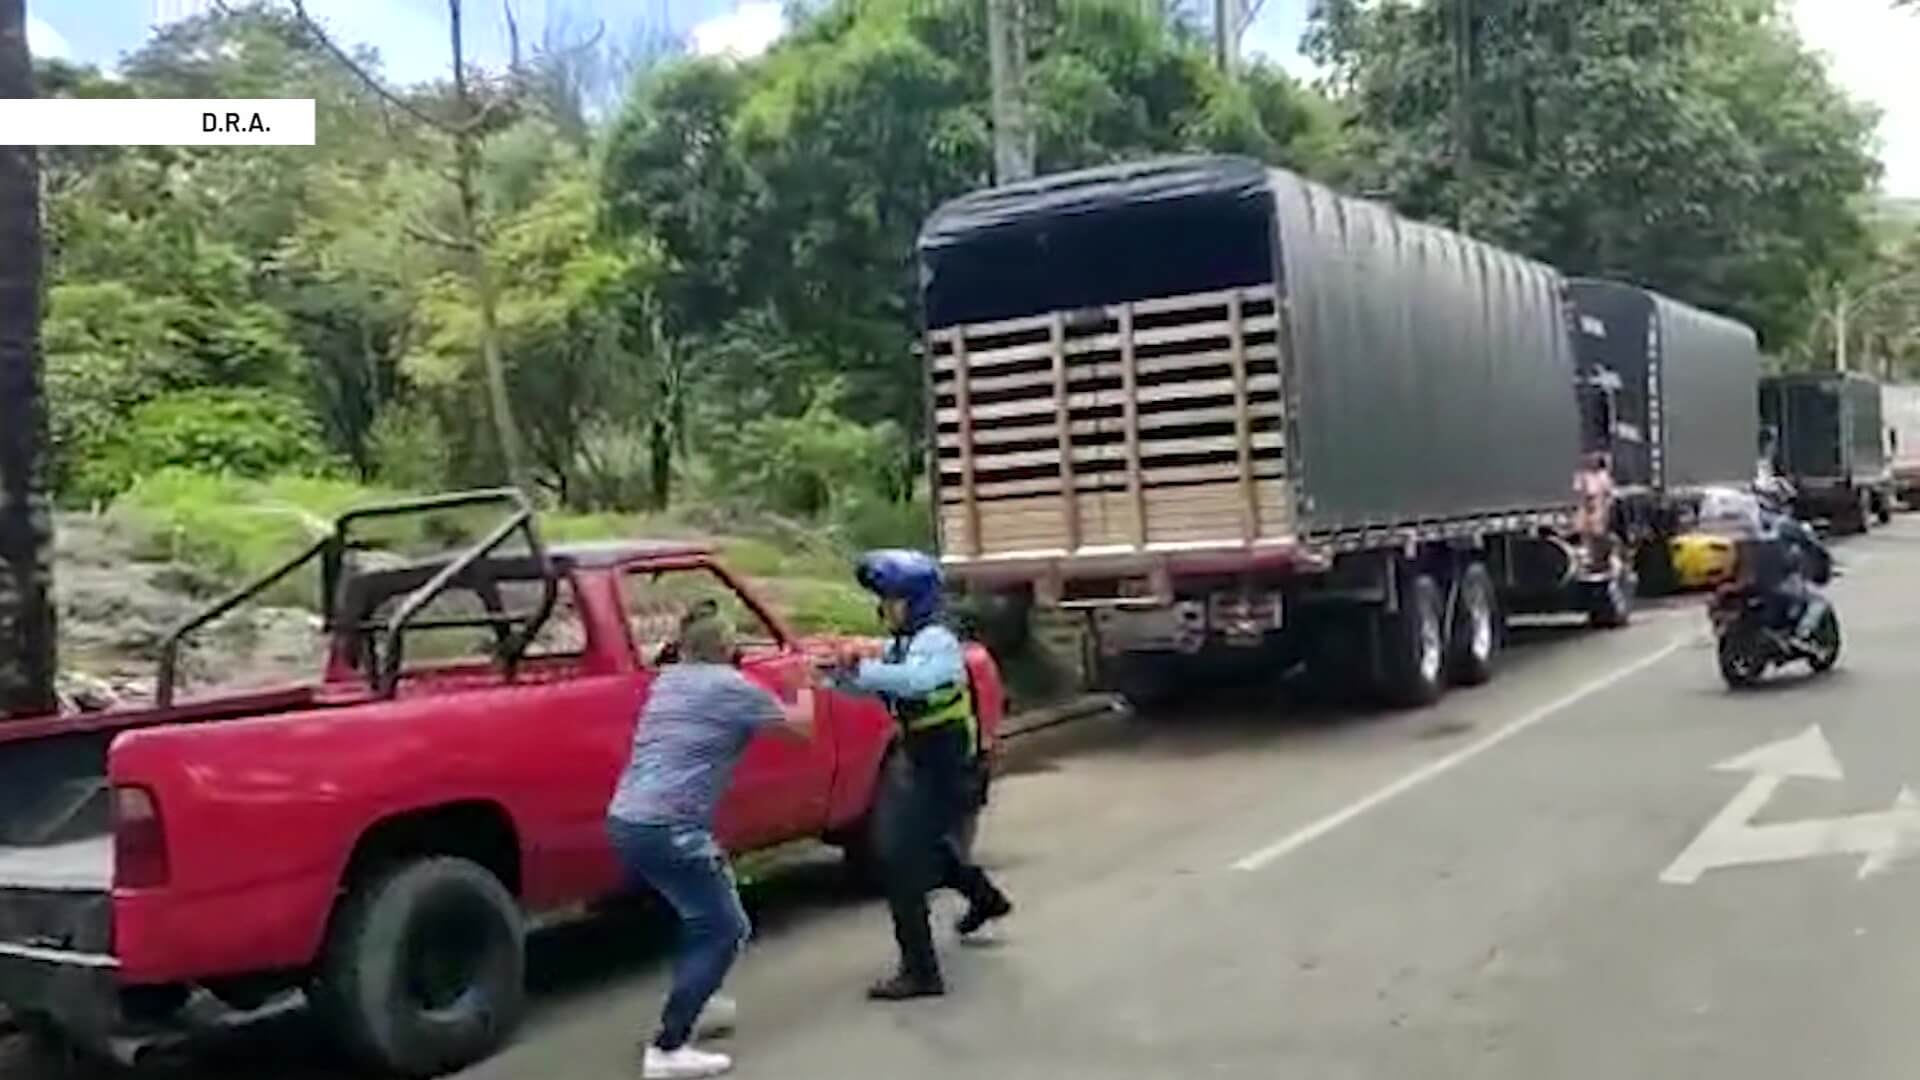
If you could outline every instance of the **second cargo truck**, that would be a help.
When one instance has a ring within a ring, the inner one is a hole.
[[[1744,487],[1754,479],[1759,424],[1753,405],[1759,380],[1760,357],[1755,333],[1744,324],[1688,306],[1650,290],[1610,281],[1575,279],[1566,287],[1576,320],[1574,340],[1583,410],[1585,449],[1608,453],[1618,490],[1615,525],[1634,551],[1641,584],[1663,592],[1675,584],[1668,544],[1690,519],[1702,490],[1711,487]]]

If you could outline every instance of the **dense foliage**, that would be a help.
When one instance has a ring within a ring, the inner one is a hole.
[[[913,365],[912,239],[938,202],[988,182],[992,152],[982,6],[966,0],[832,0],[760,60],[685,59],[659,34],[602,35],[582,45],[560,27],[514,71],[481,73],[485,137],[462,145],[407,115],[446,108],[447,84],[376,93],[279,4],[209,14],[162,29],[109,80],[90,70],[44,65],[42,94],[319,98],[320,146],[289,151],[91,150],[48,154],[47,372],[58,491],[69,501],[106,501],[147,475],[186,461],[253,477],[295,470],[408,490],[499,481],[506,467],[489,409],[482,320],[460,231],[470,221],[495,292],[493,328],[532,478],[557,505],[584,511],[748,503],[863,540],[924,540],[921,384]],[[1326,0],[1310,43],[1333,77],[1323,94],[1262,63],[1227,81],[1190,28],[1131,0],[1035,0],[1027,94],[1043,171],[1185,149],[1247,153],[1451,222],[1568,269],[1633,278],[1755,322],[1773,348],[1808,363],[1831,353],[1832,306],[1920,257],[1911,222],[1868,223],[1872,117],[1838,92],[1770,0],[1481,0],[1461,39],[1454,0]],[[1883,287],[1857,309],[1855,350],[1920,361],[1898,321],[1912,292]],[[448,178],[465,144],[480,155],[471,215]]]
[[[1842,94],[1794,32],[1783,4],[1766,0],[1481,0],[1463,17],[1457,0],[1326,1],[1311,45],[1355,110],[1363,182],[1416,215],[1461,222],[1473,231],[1573,272],[1632,279],[1753,323],[1775,350],[1789,346],[1806,330],[1814,288],[1822,279],[1849,275],[1870,256],[1858,200],[1878,172],[1871,145],[1875,117]]]

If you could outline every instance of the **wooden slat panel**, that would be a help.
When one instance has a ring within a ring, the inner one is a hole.
[[[1066,362],[1064,351],[1065,323],[1063,314],[1055,313],[1050,325],[1050,342],[1052,346],[1052,372],[1056,407],[1057,453],[1059,457],[1060,508],[1066,535],[1066,546],[1071,550],[1081,546],[1081,523],[1077,497],[1074,467],[1075,454],[1070,419]]]
[[[927,336],[932,344],[948,344],[957,340],[963,332],[967,337],[972,338],[1044,329],[1050,321],[1049,315],[1015,317],[996,321],[930,329]]]
[[[1231,320],[1211,320],[1204,322],[1155,327],[1134,332],[1133,340],[1136,347],[1156,347],[1184,342],[1226,338],[1232,333]],[[1048,358],[1052,352],[1051,341],[1037,341],[968,352],[968,365],[977,375],[992,375],[992,368]],[[1099,352],[1117,351],[1121,348],[1122,338],[1118,331],[1064,339],[1064,351],[1070,357]],[[1278,316],[1267,315],[1246,320],[1243,332],[1248,335],[1278,332]],[[933,369],[937,374],[955,370],[954,358],[950,355],[934,358]]]
[[[1212,507],[1223,513],[1238,513],[1238,483],[1229,477],[1209,486],[1145,488],[1140,497],[1149,517]],[[1057,507],[1049,500],[1052,491],[1030,492],[1023,496],[993,498],[982,504],[981,515],[989,516],[1030,511],[1055,513],[1052,527],[1058,535]],[[1270,520],[1284,521],[1290,517],[1287,489],[1283,480],[1261,480],[1255,485],[1261,500],[1263,522]],[[1113,503],[1109,517],[1120,516],[1131,522],[1136,521],[1138,512],[1128,505],[1131,496],[1123,489],[1108,489],[1103,492],[1083,491],[1081,497],[1084,502],[1094,503],[1104,499]],[[942,512],[958,511],[958,503],[948,503]],[[1231,499],[1214,491],[1214,486],[1234,494]],[[1087,516],[1089,524],[1099,519],[1099,514]]]
[[[993,447],[1054,438],[1057,424],[1049,422],[1009,428],[976,430],[974,440],[976,466],[994,452]],[[1237,415],[1231,404],[1140,414],[1139,420],[1142,430],[1155,430],[1201,423],[1231,422]],[[1119,420],[1075,420],[1072,425],[1073,435],[1080,436],[1114,430],[1117,424],[1131,428],[1128,418],[1134,411],[1130,400],[1125,403],[1127,410]],[[1253,415],[1256,419],[1279,416],[1279,409],[1276,403],[1254,404]],[[937,445],[944,450],[958,449],[960,442],[958,433],[948,432],[938,436]]]
[[[1234,358],[1233,350],[1229,347],[1136,359],[1137,371],[1140,376],[1155,376],[1208,367],[1230,366]],[[984,373],[977,364],[969,367],[972,391],[977,394],[1026,390],[1035,394],[1052,393],[1053,381],[1051,369],[1005,374]],[[1080,382],[1096,379],[1113,379],[1122,377],[1122,363],[1116,360],[1070,365],[1071,381]],[[1246,345],[1244,355],[1249,364],[1279,359],[1279,348],[1275,343]]]
[[[1128,448],[1125,442],[1099,445],[1075,445],[1071,460],[1064,459],[1058,447],[1042,450],[976,454],[971,466],[976,476],[978,472],[1041,466],[1060,461],[1069,473],[1074,465],[1127,460]],[[1240,446],[1237,437],[1231,435],[1157,439],[1147,432],[1141,440],[1140,451],[1148,457],[1182,454],[1236,454]],[[1251,449],[1282,449],[1282,432],[1274,431],[1250,435]],[[1150,462],[1146,467],[1151,479],[1158,474]],[[963,460],[962,469],[963,482],[968,467]]]
[[[1216,538],[1229,542],[1245,542],[1247,497],[1244,486],[1236,478],[1227,482],[1201,487],[1147,490],[1146,496],[1152,542],[1181,541]],[[1260,510],[1261,531],[1254,534],[1255,538],[1281,534],[1290,519],[1285,480],[1260,481],[1254,489]]]
[[[1173,312],[1223,306],[1236,294],[1247,301],[1277,301],[1276,289],[1271,283],[1239,289],[1190,294],[1136,301],[1129,305],[1137,315],[1159,315]],[[928,332],[930,347],[953,342],[962,334],[971,339],[1045,329],[1051,319],[1050,315],[1018,317],[990,322],[935,328]],[[1116,313],[1114,308],[1105,308],[1110,318]]]
[[[1145,403],[1231,395],[1235,390],[1231,378],[1164,384],[1139,388],[1136,400]],[[1045,397],[981,405],[970,409],[973,420],[993,420],[1030,416],[1048,416],[1056,413],[1055,404],[1050,395]],[[1080,392],[1072,394],[1071,406],[1073,410],[1111,406],[1124,406],[1127,399],[1122,388],[1108,390]],[[1250,376],[1248,384],[1250,393],[1277,392],[1281,387],[1279,374],[1269,374]],[[958,419],[957,407],[941,407],[936,412],[937,422],[952,423]]]
[[[1211,487],[1144,492],[1144,504],[1147,508],[1148,542],[1159,543],[1215,540],[1228,545],[1241,544],[1241,492],[1238,483],[1230,480]],[[986,504],[982,517],[988,553],[1062,547],[1056,503],[1050,493],[1035,498]],[[1082,535],[1084,546],[1137,545],[1141,520],[1131,511],[1106,518],[1090,517]],[[1261,486],[1264,531],[1262,538],[1282,536],[1289,517],[1283,481],[1265,481]],[[959,508],[950,508],[949,522]]]
[[[1241,297],[1235,296],[1229,302],[1229,321],[1232,327],[1230,343],[1232,380],[1235,385],[1235,434],[1241,483],[1244,493],[1243,535],[1249,543],[1259,535],[1258,497],[1254,487],[1253,458],[1253,437],[1251,433],[1247,363],[1244,345],[1243,311]]]
[[[960,438],[961,478],[963,497],[967,510],[968,542],[975,555],[981,554],[984,548],[972,447],[972,425],[973,419],[965,340],[958,340],[955,345],[960,366],[956,380],[956,407]]]
[[[1157,484],[1196,484],[1204,482],[1232,483],[1238,479],[1238,465],[1230,460],[1213,464],[1150,467],[1146,471],[1143,482],[1149,486]],[[1047,476],[1029,479],[985,481],[976,484],[979,497],[993,499],[1013,496],[1034,496],[1057,491],[1057,477]],[[1129,490],[1125,478],[1118,473],[1106,473],[1097,477],[1081,476],[1079,486],[1083,497],[1090,497],[1095,490],[1117,493]]]
[[[1223,291],[1191,294],[1135,302],[1132,306],[1137,315],[1157,315],[1165,312],[1220,305],[1237,295],[1248,301],[1276,300],[1276,287],[1270,283]]]
[[[938,384],[953,404],[936,410],[936,420],[954,430],[938,435],[935,444],[948,452],[940,513],[947,536],[968,535],[977,553],[1201,542],[1235,545],[1282,534],[1291,526],[1290,487],[1284,479],[1258,479],[1281,462],[1256,456],[1283,448],[1284,433],[1254,431],[1255,423],[1283,415],[1281,402],[1252,400],[1283,389],[1278,373],[1253,373],[1282,357],[1278,340],[1249,345],[1248,335],[1278,335],[1282,326],[1275,288],[1262,286],[1110,306],[1102,310],[1113,331],[1076,333],[1065,312],[936,331],[927,337]],[[1042,467],[1046,475],[1023,480],[980,482],[982,471]],[[1217,457],[1205,464],[1154,468],[1152,459],[1176,454]],[[1213,423],[1231,435],[1155,437],[1158,433]],[[1074,391],[1094,380],[1118,384],[1114,389]],[[1271,303],[1274,310],[1248,317],[1249,302]],[[1087,467],[1125,465],[1123,469],[1089,476]],[[975,405],[982,393],[1017,399]],[[1043,444],[1040,450],[1001,450],[1023,442]],[[1111,444],[1084,445],[1088,436],[1111,436]],[[1012,422],[1012,427],[978,430],[985,421]],[[1142,345],[1168,355],[1140,357]],[[1033,365],[1033,371],[1008,372],[1010,365]],[[1089,410],[1110,411],[1118,416],[1092,417]],[[1159,325],[1140,327],[1144,315]],[[1166,412],[1143,413],[1152,404]]]
[[[1119,313],[1118,325],[1122,341],[1121,356],[1122,393],[1123,397],[1124,448],[1127,465],[1127,475],[1133,522],[1133,540],[1143,546],[1148,540],[1146,505],[1143,500],[1142,459],[1140,448],[1141,424],[1138,408],[1138,359],[1133,342],[1134,306],[1124,304]]]

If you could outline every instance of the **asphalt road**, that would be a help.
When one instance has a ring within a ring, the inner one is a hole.
[[[997,790],[981,849],[1020,906],[992,948],[948,948],[950,997],[894,1007],[867,1004],[860,991],[891,962],[885,910],[846,893],[828,857],[806,855],[755,891],[758,936],[729,988],[742,1004],[742,1030],[726,1043],[746,1078],[1042,1077],[1585,1078],[1907,1078],[1920,1073],[1920,1026],[1905,1021],[1920,992],[1920,952],[1905,935],[1920,904],[1920,814],[1900,794],[1920,781],[1920,732],[1911,704],[1920,688],[1920,517],[1841,547],[1846,576],[1833,590],[1848,638],[1839,671],[1813,682],[1788,672],[1762,691],[1732,696],[1719,683],[1698,600],[1651,611],[1620,633],[1529,630],[1495,683],[1418,713],[1333,716],[1285,708],[1257,697],[1203,699],[1166,718],[1098,721],[1048,733]],[[636,1051],[664,992],[661,935],[642,923],[605,921],[552,934],[535,951],[536,1015],[513,1048],[466,1075],[474,1080],[613,1080],[637,1075]],[[160,1075],[334,1077],[336,1070],[291,1065],[325,1044],[295,1019]]]

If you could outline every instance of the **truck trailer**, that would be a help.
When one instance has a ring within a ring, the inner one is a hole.
[[[1893,488],[1898,500],[1908,508],[1912,508],[1920,494],[1920,384],[1889,384],[1882,385],[1882,413],[1887,435],[1887,452]]]
[[[1772,376],[1762,381],[1759,394],[1763,455],[1774,471],[1796,487],[1796,513],[1811,520],[1824,520],[1840,532],[1866,532],[1874,520],[1884,523],[1890,519],[1893,494],[1886,453],[1879,382],[1855,373],[1819,373]]]
[[[1428,703],[1448,684],[1490,678],[1507,612],[1578,609],[1603,625],[1623,624],[1631,607],[1632,571],[1610,544],[1574,535],[1573,476],[1582,437],[1561,279],[1548,267],[1246,159],[1186,156],[1051,176],[967,195],[940,208],[926,222],[918,244],[940,543],[945,566],[965,586],[1086,613],[1104,668],[1127,690],[1163,688],[1195,659],[1224,652],[1295,664],[1337,687],[1370,689],[1394,705]]]
[[[1567,286],[1575,320],[1575,350],[1584,417],[1584,449],[1608,453],[1618,491],[1615,510],[1617,528],[1634,553],[1642,590],[1666,591],[1674,582],[1668,544],[1690,518],[1703,488],[1746,485],[1753,479],[1759,422],[1752,406],[1762,366],[1755,332],[1742,323],[1694,308],[1653,291],[1613,281],[1574,279]]]

